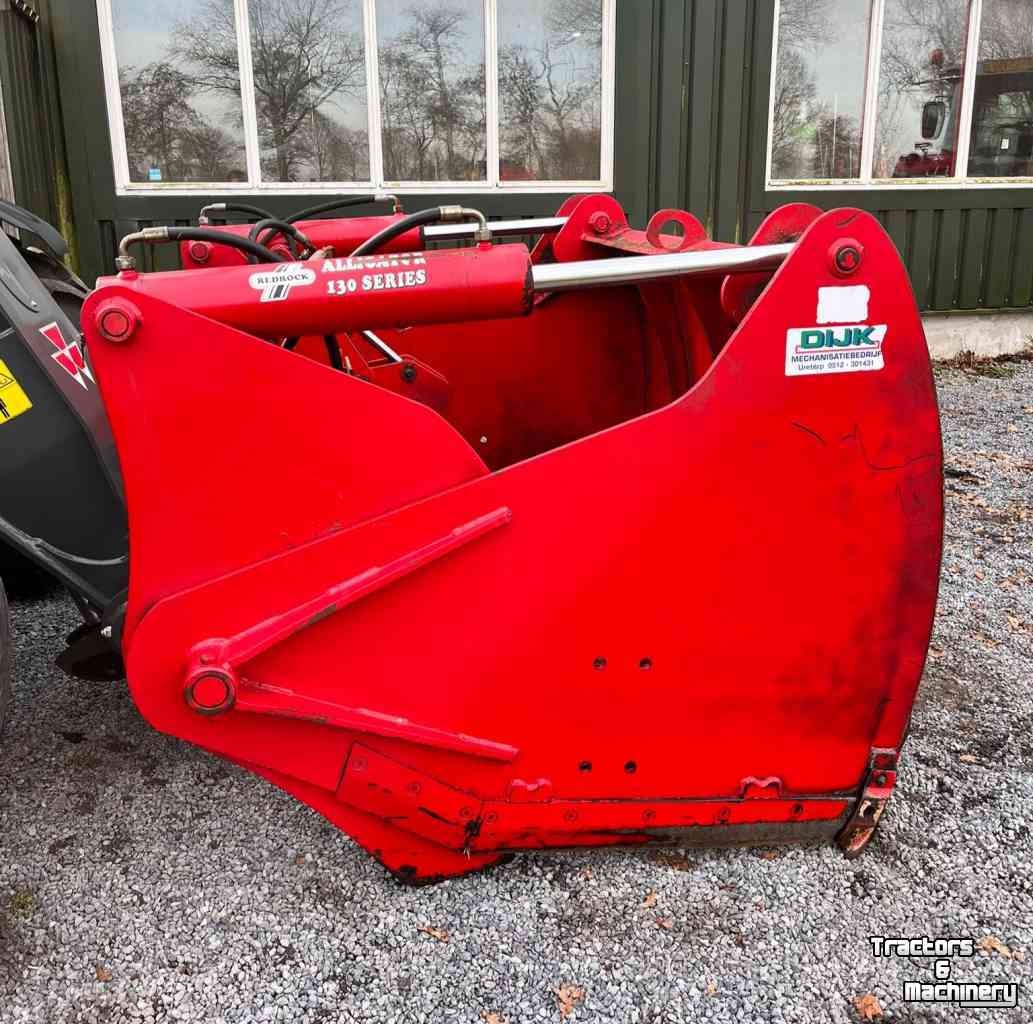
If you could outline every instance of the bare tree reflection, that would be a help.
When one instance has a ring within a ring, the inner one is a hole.
[[[305,143],[305,128],[329,100],[337,98],[365,99],[365,67],[360,14],[356,0],[248,0],[251,35],[252,64],[260,144],[263,151],[263,174],[279,181],[297,180],[311,153]],[[177,24],[170,51],[183,65],[196,69],[196,85],[205,89],[239,96],[241,86],[237,64],[237,36],[233,11],[220,0],[206,0],[199,15]]]
[[[601,141],[601,81],[602,3],[598,0],[550,0],[544,5],[541,31],[533,44],[513,41],[517,28],[506,29],[510,8],[501,7],[499,66],[501,175],[503,179],[590,180],[600,177]]]
[[[129,65],[120,69],[120,84],[131,181],[147,181],[151,167],[158,169],[164,180],[181,181],[203,180],[220,181],[242,173],[243,156],[241,144],[223,128],[208,123],[192,102],[198,90],[192,78],[169,62],[153,62],[138,70]]]
[[[484,41],[480,2],[451,3],[446,0],[428,1],[409,5],[401,14],[401,27],[379,45],[381,111],[383,126],[384,174],[388,180],[462,180],[482,178],[486,134],[484,76]]]
[[[552,0],[546,14],[546,24],[553,36],[561,38],[583,37],[586,45],[599,49],[602,43],[602,4],[597,0]]]
[[[831,0],[782,0],[779,16],[777,65],[772,102],[772,176],[777,179],[820,179],[856,177],[859,171],[861,141],[859,119],[840,110],[832,88],[819,80],[812,59],[814,55],[844,41],[840,25],[842,13]],[[863,87],[863,79],[857,82],[858,93]]]
[[[365,129],[366,63],[361,0],[248,0],[252,68],[263,176],[274,181],[356,181],[370,177],[369,142]],[[380,95],[384,176],[393,181],[483,180],[487,174],[485,39],[482,0],[378,0]],[[120,66],[124,121],[133,180],[147,180],[149,168],[156,165],[165,181],[233,180],[245,177],[237,23],[231,0],[196,0],[171,28],[163,57],[141,67]],[[513,0],[499,0],[500,12],[515,12],[529,30],[499,46],[501,176],[511,179],[594,179],[600,176],[602,0],[540,0],[523,8]]]

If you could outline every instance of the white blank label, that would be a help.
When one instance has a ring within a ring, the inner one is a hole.
[[[822,287],[818,290],[817,324],[855,324],[867,321],[869,307],[870,291],[868,286],[844,286]]]

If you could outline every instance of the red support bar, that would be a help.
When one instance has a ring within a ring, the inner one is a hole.
[[[511,521],[512,511],[503,506],[456,528],[449,533],[382,566],[376,566],[331,588],[309,601],[260,623],[228,639],[206,641],[196,646],[191,653],[191,662],[200,665],[216,664],[225,668],[237,668],[304,630],[417,570]]]
[[[277,717],[304,720],[348,731],[404,740],[421,746],[445,750],[505,763],[513,762],[520,750],[511,745],[454,731],[437,728],[399,716],[394,716],[366,708],[347,706],[301,694],[287,688],[278,687],[248,679],[242,679],[236,697],[235,710]]]

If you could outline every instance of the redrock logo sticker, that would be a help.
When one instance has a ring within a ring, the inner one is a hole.
[[[879,370],[884,367],[883,348],[889,325],[852,325],[831,328],[819,327],[790,329],[787,333],[785,370],[786,376],[810,375]]]
[[[272,270],[252,274],[249,279],[249,283],[252,288],[262,292],[260,302],[285,301],[293,287],[309,285],[315,282],[316,274],[312,270],[297,264],[282,264]]]

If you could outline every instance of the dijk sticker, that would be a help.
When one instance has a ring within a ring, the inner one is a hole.
[[[819,327],[790,329],[787,333],[785,369],[786,376],[812,375],[881,370],[884,366],[883,348],[889,325],[867,325],[863,324],[830,328]]]
[[[32,403],[11,372],[6,364],[0,359],[0,427],[32,408]]]

